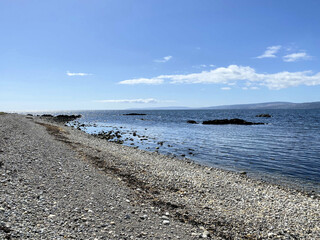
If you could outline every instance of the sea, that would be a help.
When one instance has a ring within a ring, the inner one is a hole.
[[[81,114],[82,117],[68,124],[75,126],[80,126],[81,130],[91,134],[97,134],[102,131],[111,133],[118,132],[123,145],[129,146],[152,152],[157,152],[187,160],[191,160],[200,164],[236,172],[245,172],[250,177],[273,183],[287,186],[310,192],[320,193],[320,109],[315,110],[109,110],[60,112],[55,114]],[[231,119],[238,118],[253,122],[262,122],[266,125],[203,125],[201,121],[217,119]],[[267,118],[256,117],[260,114],[269,114],[273,117]],[[189,120],[195,120],[198,124],[186,123]],[[145,115],[125,115],[130,113],[137,113]]]

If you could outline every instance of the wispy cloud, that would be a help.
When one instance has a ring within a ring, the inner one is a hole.
[[[273,46],[267,47],[266,51],[261,55],[255,58],[275,58],[276,56],[275,54],[281,49],[281,45],[275,45],[277,46]]]
[[[306,52],[300,52],[298,53],[294,53],[283,56],[283,60],[286,62],[294,62],[300,60],[309,60],[313,57],[309,56]]]
[[[231,88],[229,87],[222,87],[221,90],[231,90]]]
[[[212,68],[216,66],[212,64],[201,64],[199,65],[195,65],[191,67],[196,68],[206,68],[211,67]]]
[[[164,58],[154,60],[154,62],[160,63],[164,63],[170,61],[168,60],[172,59],[172,56],[167,56],[163,57]]]
[[[159,100],[152,98],[148,98],[146,99],[120,99],[102,100],[97,100],[94,102],[105,103],[132,103],[147,104],[152,103],[169,102],[173,102],[175,101],[167,100]]]
[[[217,68],[210,71],[203,71],[199,73],[172,75],[162,75],[152,78],[143,78],[143,81],[136,79],[126,80],[119,83],[124,84],[137,84],[150,82],[151,83],[157,82],[157,84],[165,83],[167,82],[173,84],[218,84],[233,85],[233,84],[250,86],[254,89],[263,86],[267,87],[270,89],[280,89],[302,85],[311,86],[320,85],[320,72],[313,74],[312,71],[290,72],[285,71],[271,74],[265,73],[257,73],[254,68],[247,66],[229,65],[231,66]]]
[[[257,90],[260,88],[256,87],[242,87],[243,90]]]
[[[86,76],[91,75],[93,74],[85,73],[72,73],[68,71],[65,73],[69,76]]]
[[[98,100],[94,102],[107,103],[144,103],[142,104],[151,103],[158,103],[159,101],[153,98],[149,98],[147,99],[118,99],[114,100],[116,99],[110,100]]]
[[[165,81],[163,79],[155,78],[139,78],[137,79],[132,79],[121,81],[120,80],[119,84],[128,84],[130,85],[141,84],[156,85],[161,84]]]

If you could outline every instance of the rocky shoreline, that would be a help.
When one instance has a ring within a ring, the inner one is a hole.
[[[319,196],[297,191],[251,179],[244,174],[238,174],[198,165],[194,163],[113,143],[90,135],[76,129],[38,117],[9,114],[1,114],[0,122],[0,239],[187,239],[209,238],[216,239],[320,239],[320,205]]]

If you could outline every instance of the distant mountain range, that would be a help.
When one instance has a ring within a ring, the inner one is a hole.
[[[226,105],[197,108],[192,108],[180,106],[169,107],[165,107],[143,108],[136,108],[126,109],[129,110],[180,110],[201,109],[252,109],[320,109],[320,101],[316,102],[297,103],[287,102],[270,102],[264,103],[246,104]]]
[[[173,106],[169,107],[160,107],[144,108],[129,108],[124,110],[131,110],[129,111],[134,110],[186,110],[193,109],[195,108],[191,108],[182,106]]]
[[[268,102],[266,103],[246,104],[229,105],[215,106],[203,108],[204,109],[320,109],[320,102],[310,102],[302,103],[282,102]]]
[[[126,109],[129,110],[180,110],[201,109],[320,109],[320,102],[309,102],[303,103],[281,102],[268,102],[266,103],[259,103],[245,104],[225,105],[208,107],[198,108],[193,108],[177,106],[173,107],[164,107],[144,108],[136,108]]]

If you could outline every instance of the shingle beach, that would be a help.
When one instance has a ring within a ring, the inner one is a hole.
[[[76,129],[36,117],[14,114],[0,114],[0,239],[197,239],[201,238],[222,239],[320,239],[320,199],[317,194],[305,193],[252,179],[243,174],[229,172],[204,166],[191,162],[141,150],[105,141]]]

